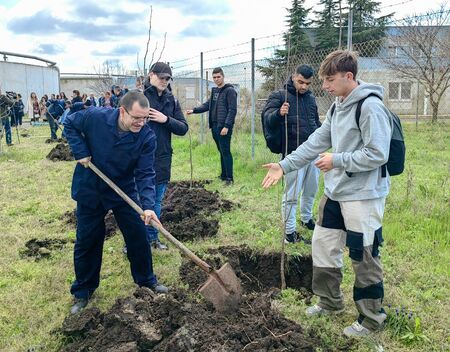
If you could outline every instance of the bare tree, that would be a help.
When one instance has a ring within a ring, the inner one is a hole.
[[[123,86],[127,78],[126,71],[125,67],[117,60],[105,60],[103,64],[98,67],[93,67],[96,74],[96,78],[92,82],[89,87],[92,90],[98,95],[107,91],[110,91],[112,85],[116,85]]]
[[[443,5],[440,11],[429,13],[423,16],[418,16],[406,19],[402,21],[402,25],[397,28],[397,32],[388,39],[395,50],[390,50],[384,61],[399,77],[418,82],[423,86],[428,97],[432,108],[432,122],[435,123],[438,118],[438,112],[441,99],[450,85],[450,28],[447,24],[449,19],[450,11]]]
[[[144,55],[143,64],[143,72],[144,76],[147,76],[148,71],[148,67],[150,67],[153,63],[158,47],[158,42],[156,42],[149,64],[147,66],[147,58],[151,41],[152,22],[152,18],[153,12],[152,6],[150,6],[150,10],[148,26],[148,34],[146,46],[146,50]],[[163,45],[160,51],[158,61],[160,60],[164,51],[166,43],[167,32],[165,32],[163,41]],[[139,53],[137,56],[137,64],[139,72],[142,72],[140,68],[139,61]]]

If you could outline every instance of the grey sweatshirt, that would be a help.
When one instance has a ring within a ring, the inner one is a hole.
[[[333,117],[329,108],[324,123],[304,143],[279,163],[283,170],[284,174],[301,168],[316,158],[320,154],[332,147],[333,159],[333,168],[324,174],[325,187],[324,194],[334,201],[348,201],[373,199],[386,196],[389,191],[390,181],[389,176],[382,177],[381,166],[387,162],[389,155],[390,140],[392,132],[391,121],[386,109],[381,100],[376,97],[368,97],[362,106],[359,127],[356,123],[356,109],[358,101],[372,93],[376,94],[382,99],[384,90],[382,86],[358,81],[359,85],[342,101],[336,103],[335,113]],[[353,173],[352,177],[347,176],[346,172]]]

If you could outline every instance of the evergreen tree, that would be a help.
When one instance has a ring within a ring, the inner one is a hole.
[[[340,10],[340,5],[342,5],[342,0],[319,0],[319,5],[323,5],[323,10],[314,12],[318,18],[313,22],[317,27],[315,31],[315,40],[316,44],[315,49],[320,50],[333,49],[339,46]]]
[[[352,34],[353,49],[359,52],[361,56],[375,56],[379,51],[381,45],[381,41],[377,41],[385,36],[385,26],[392,16],[393,14],[380,17],[375,17],[380,10],[380,2],[373,0],[347,0],[353,11],[353,36]],[[345,25],[348,29],[348,12],[345,15]],[[345,31],[344,39],[347,41],[347,31]],[[366,43],[373,40],[373,43],[368,44]]]
[[[283,38],[285,45],[285,49],[278,49],[276,50],[273,58],[268,59],[268,66],[257,65],[258,69],[266,79],[266,80],[262,88],[268,91],[274,90],[282,85],[287,78],[286,73],[287,71],[291,72],[292,68],[286,68],[288,56],[293,57],[305,52],[312,50],[311,41],[305,29],[311,23],[307,18],[311,9],[312,8],[305,8],[304,5],[305,0],[292,0],[292,7],[288,10],[287,21],[288,30],[284,33]]]

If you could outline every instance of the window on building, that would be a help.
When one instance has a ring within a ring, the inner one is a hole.
[[[389,85],[389,99],[392,100],[411,100],[412,98],[412,83],[410,82],[390,82]]]

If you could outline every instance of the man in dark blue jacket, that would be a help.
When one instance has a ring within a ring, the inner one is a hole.
[[[156,137],[152,130],[144,123],[148,115],[148,101],[142,93],[130,92],[122,98],[120,108],[116,109],[92,108],[81,111],[68,116],[64,122],[66,136],[75,158],[78,162],[74,174],[72,184],[72,198],[77,201],[77,236],[74,251],[74,262],[76,278],[71,287],[71,292],[75,298],[75,302],[71,309],[71,313],[77,313],[88,304],[88,300],[98,286],[105,232],[104,216],[111,208],[128,247],[128,256],[134,281],[137,285],[148,287],[156,293],[165,293],[169,290],[164,286],[159,284],[153,272],[151,251],[146,236],[146,227],[151,219],[159,221],[154,211],[155,186],[154,157],[156,146]],[[102,180],[87,167],[90,160],[127,194],[133,200],[140,203],[144,211],[143,219],[118,195]]]
[[[288,80],[285,86],[287,90],[287,101],[285,90],[279,90],[272,93],[269,97],[263,111],[264,122],[274,130],[279,129],[282,149],[283,158],[305,142],[308,138],[321,124],[319,119],[316,101],[309,89],[310,84],[312,83],[314,71],[309,65],[299,65],[294,73]],[[296,212],[299,195],[301,194],[300,210],[301,222],[304,227],[313,230],[315,225],[312,215],[313,203],[318,189],[319,169],[315,166],[313,161],[306,166],[289,174],[285,175],[286,186],[282,201],[282,211],[285,225],[286,241],[290,243],[296,242],[302,239],[309,244],[309,240],[304,239],[296,232]],[[285,136],[287,127],[287,143]]]
[[[233,159],[230,148],[231,138],[237,110],[237,94],[234,88],[231,84],[225,84],[224,79],[224,74],[221,67],[214,68],[212,77],[217,87],[212,88],[211,98],[200,106],[191,110],[187,110],[188,115],[195,113],[195,114],[209,111],[209,126],[211,129],[213,138],[220,153],[221,165],[221,173],[219,177],[228,185],[234,183],[233,172]]]
[[[57,121],[62,115],[64,113],[65,101],[62,99],[51,99],[45,104],[48,108],[47,115],[47,120],[48,120],[51,132],[51,139],[53,140],[57,140],[57,136],[56,132],[58,128]]]
[[[169,89],[169,82],[172,78],[172,72],[170,66],[162,62],[157,62],[151,66],[147,81],[144,86],[144,93],[150,103],[150,108],[148,124],[155,133],[157,138],[157,146],[155,158],[156,186],[156,196],[154,209],[158,217],[160,217],[161,209],[161,205],[171,174],[172,149],[171,142],[172,133],[176,135],[182,136],[186,134],[188,130],[188,125],[185,119],[179,103]],[[148,227],[148,239],[154,248],[163,250],[168,248],[166,245],[162,244],[158,238],[158,231],[152,227]]]

